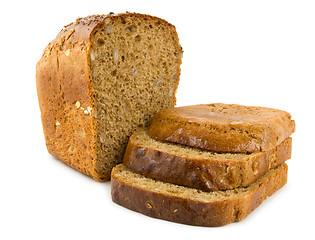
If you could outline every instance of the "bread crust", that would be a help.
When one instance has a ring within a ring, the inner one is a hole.
[[[242,220],[265,200],[279,189],[287,183],[287,165],[283,164],[275,169],[271,170],[255,183],[250,186],[250,190],[239,193],[232,197],[228,197],[221,199],[207,201],[207,199],[199,200],[182,196],[180,194],[170,193],[164,194],[132,183],[120,178],[118,173],[120,166],[114,168],[112,172],[111,189],[112,200],[119,205],[148,216],[161,219],[184,224],[202,226],[222,226],[232,222]],[[163,184],[161,181],[157,184]]]
[[[284,111],[269,108],[244,106],[233,104],[228,104],[216,103],[214,104],[205,104],[181,107],[161,111],[153,117],[148,133],[152,138],[163,141],[173,142],[218,152],[250,152],[267,151],[278,145],[292,134],[295,130],[295,122],[291,119],[291,115]]]
[[[291,157],[292,139],[288,138],[278,146],[268,151],[249,154],[235,154],[235,158],[228,157],[224,159],[224,154],[215,154],[208,158],[204,158],[191,154],[186,157],[152,146],[148,146],[147,142],[141,143],[136,141],[139,129],[130,137],[124,158],[124,164],[133,171],[148,177],[162,181],[184,186],[200,189],[204,191],[212,191],[232,189],[238,187],[245,187],[253,183],[271,169],[283,163]]]
[[[131,16],[135,16],[141,18],[148,18],[157,19],[174,29],[174,35],[178,42],[178,37],[174,26],[164,20],[147,15],[127,12],[122,14],[94,15],[83,18],[79,18],[74,22],[64,27],[53,41],[46,47],[42,56],[36,66],[36,80],[37,90],[43,128],[47,149],[50,154],[83,173],[93,177],[96,181],[105,181],[110,180],[110,168],[106,176],[101,176],[98,170],[97,164],[95,123],[94,112],[94,105],[90,82],[90,57],[91,37],[100,25],[108,18],[118,18]],[[175,83],[177,88],[179,81],[179,74]]]
[[[95,171],[95,154],[94,121],[93,117],[89,114],[83,114],[87,107],[93,107],[89,86],[89,68],[88,64],[89,38],[93,28],[104,18],[91,16],[83,19],[79,19],[75,22],[66,26],[46,48],[41,58],[36,67],[36,81],[39,104],[41,112],[42,123],[47,147],[49,153],[74,168],[97,179],[98,177]]]

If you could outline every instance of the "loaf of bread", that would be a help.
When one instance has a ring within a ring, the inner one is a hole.
[[[247,152],[268,151],[281,143],[293,133],[295,129],[295,122],[291,119],[291,115],[284,111],[269,108],[259,107],[253,107],[231,104],[225,104],[218,103],[214,104],[207,104],[174,108],[161,111],[153,117],[152,122],[148,130],[148,134],[153,138],[159,140],[173,142],[218,152]]]
[[[274,169],[270,170],[258,180],[246,188],[236,188],[232,190],[209,192],[203,192],[203,191],[154,180],[133,172],[123,165],[119,165],[113,169],[112,174],[111,188],[112,200],[116,203],[127,208],[152,217],[190,225],[209,226],[222,226],[235,221],[239,221],[243,219],[263,202],[269,196],[270,196],[287,183],[287,165],[284,163]]]
[[[124,159],[124,163],[130,170],[148,177],[162,181],[203,190],[204,191],[213,191],[230,189],[247,186],[259,179],[265,173],[269,170],[283,163],[291,157],[292,140],[289,137],[273,149],[263,152],[257,152],[249,154],[241,153],[220,153],[212,152],[178,144],[163,142],[150,138],[145,129],[139,129],[133,133],[129,140]]]
[[[78,19],[74,22],[66,26],[46,48],[36,68],[36,79],[38,96],[44,133],[47,147],[49,153],[74,168],[90,176],[99,181],[109,181],[112,167],[121,162],[129,137],[133,131],[140,127],[147,126],[152,116],[162,109],[171,108],[175,105],[175,94],[179,80],[182,51],[176,31],[174,26],[162,19],[146,15],[131,13],[122,14],[96,15]]]

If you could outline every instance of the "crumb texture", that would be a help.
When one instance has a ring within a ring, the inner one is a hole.
[[[96,130],[97,136],[97,168],[104,171],[103,175],[109,175],[111,168],[122,160],[129,136],[139,127],[148,126],[152,116],[162,109],[170,108],[175,105],[175,91],[177,87],[180,71],[179,67],[181,62],[181,50],[174,27],[159,19],[148,17],[142,17],[123,15],[119,17],[107,19],[95,29],[92,35],[90,56],[92,80],[91,84],[95,107]]]
[[[283,164],[278,167],[269,171],[261,178],[246,188],[238,188],[231,190],[223,191],[207,192],[154,180],[133,172],[123,165],[119,165],[113,169],[111,185],[112,185],[112,198],[114,202],[130,209],[152,217],[186,224],[204,226],[221,226],[235,221],[239,221],[243,219],[256,208],[269,196],[286,184],[287,178],[287,165]]]
[[[265,152],[258,152],[249,154],[239,153],[218,153],[173,143],[160,141],[150,138],[145,129],[139,129],[133,133],[129,140],[124,159],[124,164],[133,171],[148,177],[167,182],[198,189],[205,191],[213,191],[231,189],[243,186],[247,186],[254,182],[269,170],[283,163],[291,157],[292,139],[288,138],[275,148]]]

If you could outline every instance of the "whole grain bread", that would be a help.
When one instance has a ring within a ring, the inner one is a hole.
[[[287,178],[287,165],[284,163],[274,169],[270,170],[258,180],[246,188],[236,188],[232,190],[209,192],[203,192],[203,191],[154,180],[133,172],[122,164],[114,168],[112,172],[111,191],[112,199],[115,203],[132,210],[152,217],[185,224],[204,226],[222,226],[232,222],[242,220],[265,200],[279,189],[286,184]]]
[[[267,151],[278,145],[292,134],[295,129],[295,122],[291,119],[291,115],[287,112],[275,109],[260,107],[246,106],[231,104],[213,103],[215,104],[206,104],[181,107],[164,110],[155,115],[148,130],[148,134],[153,138],[159,140],[173,142],[218,152],[248,152]]]
[[[154,179],[179,185],[200,189],[204,191],[213,191],[231,189],[238,187],[245,187],[251,184],[257,180],[265,173],[271,169],[283,163],[291,157],[292,139],[288,138],[274,148],[265,152],[258,152],[249,154],[239,153],[220,153],[212,152],[178,144],[163,142],[150,138],[145,129],[139,129],[133,133],[129,140],[124,158],[124,164],[130,169],[135,172]]]
[[[36,68],[36,79],[38,96],[44,133],[47,147],[49,153],[74,168],[100,181],[110,180],[110,172],[113,166],[122,161],[124,151],[131,133],[139,127],[147,126],[152,116],[162,109],[170,108],[175,105],[175,94],[179,80],[182,51],[176,31],[174,26],[159,18],[146,15],[133,13],[111,14],[105,15],[95,15],[84,18],[79,18],[74,22],[64,27],[54,40],[47,46]]]

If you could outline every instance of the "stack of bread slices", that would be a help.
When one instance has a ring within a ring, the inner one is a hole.
[[[154,116],[148,129],[140,129],[133,133],[129,140],[123,163],[114,168],[111,175],[112,197],[113,201],[122,206],[149,216],[180,223],[203,226],[220,226],[243,219],[266,199],[287,183],[287,166],[285,162],[291,157],[292,140],[289,136],[295,131],[295,123],[288,112],[269,108],[222,104],[218,103],[181,107],[163,110]]]

